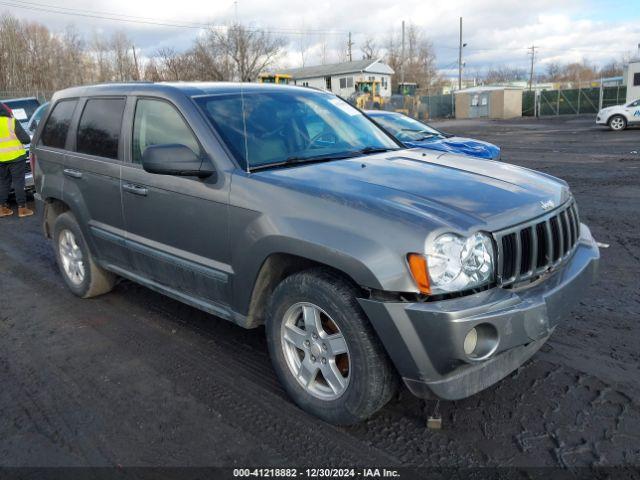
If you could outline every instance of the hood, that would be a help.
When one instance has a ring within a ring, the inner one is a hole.
[[[406,146],[422,148],[460,154],[469,155],[480,158],[489,159],[498,159],[500,155],[500,148],[490,143],[478,140],[467,138],[454,136],[445,138],[435,137],[419,141],[404,142]]]
[[[546,213],[551,201],[557,208],[571,197],[566,183],[553,177],[524,168],[489,160],[481,160],[465,156],[433,153],[417,149],[411,149],[355,158],[259,172],[255,175],[283,187],[306,191],[312,195],[333,200],[342,204],[376,210],[380,214],[399,216],[415,215],[447,224],[463,230],[481,225],[490,230],[496,230],[529,220]]]
[[[622,109],[624,109],[624,105],[613,105],[615,106],[611,106],[603,108],[598,112],[599,114],[612,112],[615,111],[619,111]]]

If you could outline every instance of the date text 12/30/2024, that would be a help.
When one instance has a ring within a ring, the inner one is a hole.
[[[303,469],[291,468],[241,468],[233,470],[233,476],[238,478],[245,477],[274,478],[397,478],[401,476],[397,470],[381,468],[308,468]]]

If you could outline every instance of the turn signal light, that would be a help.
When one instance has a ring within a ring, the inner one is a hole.
[[[407,255],[409,267],[414,280],[422,294],[430,294],[431,292],[427,268],[426,259],[422,254],[411,253]]]

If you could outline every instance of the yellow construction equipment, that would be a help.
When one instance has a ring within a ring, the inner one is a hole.
[[[376,108],[381,108],[384,102],[383,98],[381,95],[381,83],[377,80],[357,80],[355,83],[355,103],[357,107],[361,109]]]
[[[275,84],[288,85],[291,83],[292,79],[291,75],[285,74],[281,74],[263,73],[259,75],[259,83],[268,83]]]

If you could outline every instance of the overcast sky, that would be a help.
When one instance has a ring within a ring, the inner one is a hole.
[[[117,30],[125,31],[146,55],[150,55],[160,47],[173,47],[178,50],[186,49],[200,32],[197,28],[181,28],[165,26],[150,23],[165,23],[188,25],[209,23],[226,24],[237,18],[243,24],[277,31],[289,40],[289,54],[281,60],[282,66],[301,66],[300,48],[308,49],[306,65],[320,63],[320,44],[325,42],[330,52],[329,60],[337,61],[337,51],[347,43],[348,31],[352,31],[354,59],[361,58],[359,47],[367,36],[374,36],[381,45],[391,32],[399,31],[402,19],[420,26],[436,48],[438,66],[444,71],[453,73],[457,61],[458,17],[464,17],[463,35],[466,46],[464,56],[468,71],[481,73],[492,67],[507,65],[526,68],[528,64],[527,47],[534,44],[538,47],[536,71],[542,73],[548,63],[587,60],[600,64],[628,55],[637,56],[640,39],[640,0],[620,0],[616,2],[589,0],[539,0],[526,2],[511,0],[404,0],[334,0],[298,1],[276,0],[267,1],[249,0],[188,0],[168,1],[146,0],[66,0],[56,3],[51,0],[0,0],[0,12],[9,12],[21,18],[36,20],[57,31],[72,23],[88,39],[95,33],[110,33]],[[56,13],[52,11],[91,15],[114,14],[149,23],[132,23]],[[31,8],[18,8],[18,4]]]

